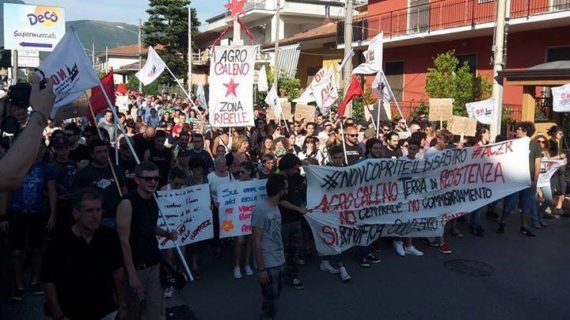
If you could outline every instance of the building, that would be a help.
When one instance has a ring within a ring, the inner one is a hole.
[[[449,50],[454,50],[460,61],[466,61],[474,72],[490,81],[492,76],[492,48],[497,4],[495,0],[368,0],[368,16],[356,25],[355,33],[361,31],[360,38],[371,39],[380,32],[384,32],[384,69],[395,95],[403,107],[404,114],[418,107],[420,99],[426,99],[425,87],[427,68],[433,65],[433,57]],[[506,62],[506,69],[525,69],[536,65],[559,60],[570,60],[570,35],[567,31],[570,24],[570,0],[510,0]],[[503,105],[508,106],[512,113],[511,117],[516,120],[531,120],[528,112],[523,113],[521,109],[521,97],[523,93],[521,86],[508,86],[508,78],[504,85]],[[364,50],[370,40],[360,40],[357,36],[352,46]],[[339,31],[338,48],[345,48]],[[536,95],[540,94],[541,88],[537,88]]]
[[[109,49],[108,50],[96,53],[95,58],[95,65],[94,67],[97,72],[107,72],[112,68],[114,71],[114,80],[115,84],[127,82],[129,76],[133,75],[140,70],[139,63],[139,48],[137,43]],[[142,56],[146,56],[148,49],[147,47],[142,47]],[[160,44],[155,49],[159,50],[163,48]],[[145,61],[143,58],[142,62],[142,66],[144,66]]]

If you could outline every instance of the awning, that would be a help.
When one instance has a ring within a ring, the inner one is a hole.
[[[278,68],[284,72],[285,76],[289,77],[294,78],[296,74],[301,48],[300,44],[296,44],[292,45],[284,46],[279,48],[279,61]]]

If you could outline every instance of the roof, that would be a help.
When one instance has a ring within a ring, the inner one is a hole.
[[[524,69],[513,69],[501,71],[499,72],[499,76],[508,80],[509,84],[520,85],[548,85],[563,84],[570,80],[570,61],[557,61],[555,62],[551,62],[538,65]]]
[[[289,37],[279,40],[279,45],[284,45],[296,43],[311,40],[332,37],[336,36],[337,26],[337,22],[331,22],[325,25],[299,33],[293,35]],[[262,46],[262,48],[269,48],[274,46],[274,43],[270,43]]]
[[[131,44],[114,48],[111,48],[107,50],[108,55],[129,56],[138,56],[138,43],[134,43],[136,44]],[[142,53],[143,55],[147,53],[148,51],[148,47],[143,46],[142,49]],[[159,44],[155,46],[155,49],[160,50],[164,48],[164,46]],[[104,54],[105,54],[105,50],[101,52],[97,53],[97,55]]]

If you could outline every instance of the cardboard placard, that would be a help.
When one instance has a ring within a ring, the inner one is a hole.
[[[461,135],[473,137],[476,135],[477,124],[477,120],[473,118],[464,117],[456,116],[451,116],[448,122],[447,127],[448,130],[455,135]]]
[[[429,99],[429,121],[448,121],[453,114],[453,105],[454,99],[446,98],[439,98],[435,99]]]
[[[268,121],[274,120],[273,121],[277,122],[281,120],[291,121],[292,119],[292,108],[291,103],[288,102],[280,104],[283,111],[283,119],[278,119],[275,114],[274,111],[274,107],[270,106],[266,109],[266,117]]]
[[[305,120],[311,121],[314,119],[316,108],[313,106],[298,103],[296,104],[295,105],[295,112],[294,110],[295,119],[299,121],[302,119],[307,119]]]

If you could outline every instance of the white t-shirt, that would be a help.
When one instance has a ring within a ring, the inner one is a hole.
[[[220,177],[213,171],[214,172],[210,172],[207,176],[207,179],[210,187],[210,191],[211,199],[213,202],[217,202],[217,196],[218,186],[223,183],[228,183],[233,181],[234,179],[232,178],[230,173],[229,173],[224,177]]]

